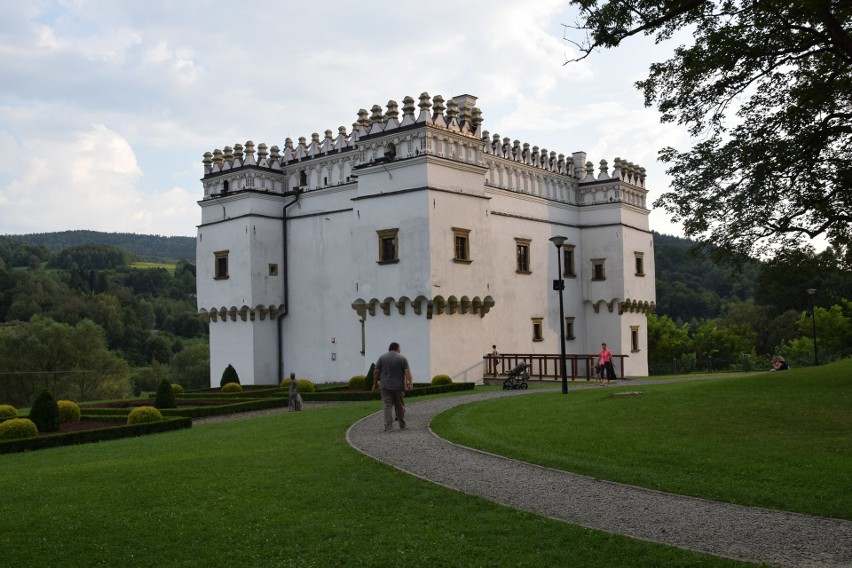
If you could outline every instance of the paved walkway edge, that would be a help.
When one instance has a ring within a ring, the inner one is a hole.
[[[409,404],[406,411],[407,430],[382,433],[382,412],[367,416],[350,427],[346,435],[348,443],[366,455],[420,478],[453,489],[480,496],[500,504],[590,528],[738,560],[802,568],[852,567],[852,522],[774,510],[742,506],[673,494],[601,480],[523,462],[458,445],[438,437],[428,426],[434,416],[456,406],[499,397],[529,395],[548,391],[536,389],[531,391],[502,391],[443,398]],[[648,384],[652,381],[631,381],[630,386]]]

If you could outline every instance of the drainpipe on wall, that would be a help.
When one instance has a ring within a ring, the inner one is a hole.
[[[279,382],[284,377],[283,362],[283,344],[282,340],[283,336],[282,328],[283,324],[283,318],[288,314],[289,306],[288,262],[287,218],[286,213],[287,209],[298,202],[301,191],[301,187],[295,187],[292,193],[295,199],[284,206],[282,212],[282,244],[283,298],[283,308],[277,319],[277,353],[279,373]]]

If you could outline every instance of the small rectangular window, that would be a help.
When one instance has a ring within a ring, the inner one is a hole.
[[[575,340],[574,325],[575,317],[565,317],[565,332],[566,340]]]
[[[639,344],[639,326],[631,326],[631,351],[636,352],[640,351]]]
[[[214,279],[225,279],[229,278],[228,261],[229,251],[225,250],[226,251],[218,251],[214,252]]]
[[[543,341],[543,318],[532,318],[532,330],[533,334],[532,341],[537,342]]]
[[[278,265],[273,263],[271,263],[268,268],[268,272],[269,276],[277,276],[278,274]]]
[[[379,251],[379,264],[393,263],[398,262],[398,229],[377,230]]]
[[[644,268],[644,264],[643,257],[644,253],[640,252],[635,252],[635,276],[645,276]]]
[[[516,272],[524,274],[530,274],[530,247],[531,241],[528,239],[522,239],[516,238]]]
[[[469,243],[470,229],[457,228],[455,227],[451,230],[453,231],[454,245],[454,256],[453,261],[461,263],[471,263]]]
[[[592,275],[592,280],[597,281],[601,281],[606,279],[605,268],[605,263],[604,259],[592,259],[593,268]]]
[[[575,266],[575,257],[574,253],[575,249],[575,245],[563,245],[563,277],[576,277]]]

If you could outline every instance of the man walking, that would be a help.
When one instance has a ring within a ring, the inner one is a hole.
[[[400,347],[398,343],[392,341],[387,352],[380,356],[376,363],[374,371],[374,380],[379,382],[383,403],[384,417],[384,432],[392,430],[393,418],[392,408],[395,412],[401,429],[406,429],[405,416],[404,391],[413,389],[413,377],[406,357],[400,354]]]

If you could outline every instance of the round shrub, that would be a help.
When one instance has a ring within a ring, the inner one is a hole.
[[[132,410],[128,416],[127,423],[129,425],[156,422],[162,420],[162,416],[157,408],[150,406],[141,406]]]
[[[10,405],[0,405],[0,419],[17,418],[18,414],[16,408]]]
[[[361,375],[357,375],[350,378],[349,383],[349,390],[365,390],[366,377]]]
[[[316,391],[315,384],[311,381],[307,379],[297,379],[296,382],[297,393],[311,393]]]
[[[174,392],[170,383],[167,379],[163,379],[159,384],[157,390],[154,405],[157,409],[177,408],[177,405]]]
[[[446,385],[451,385],[452,381],[451,377],[445,374],[440,374],[435,376],[431,379],[431,383],[433,386]]]
[[[230,382],[232,383],[227,383],[222,386],[220,390],[223,393],[234,393],[243,392],[243,388],[240,384],[235,382]]]
[[[177,394],[181,394],[185,392],[185,390],[180,384],[174,383],[171,386],[173,393]]]
[[[38,429],[35,423],[29,419],[21,418],[13,418],[0,423],[0,440],[8,440],[37,437],[38,435]]]
[[[60,422],[59,409],[56,401],[50,391],[45,389],[36,398],[32,405],[29,415],[29,419],[33,421],[40,432],[57,432],[60,428]]]
[[[59,400],[57,403],[59,409],[60,423],[75,422],[79,422],[81,418],[81,409],[75,402],[67,400]]]

